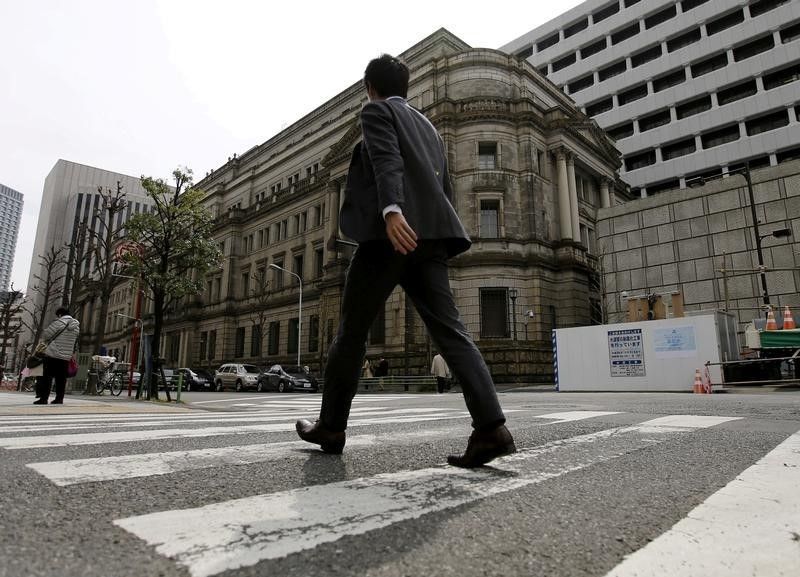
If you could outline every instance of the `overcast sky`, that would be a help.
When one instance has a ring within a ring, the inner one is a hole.
[[[473,47],[498,48],[580,3],[575,0],[510,2],[409,0],[398,2],[271,0],[1,0],[0,5],[0,182],[24,194],[24,209],[11,279],[16,288],[26,288],[44,179],[59,158],[133,176],[167,177],[176,166],[190,166],[198,177],[223,164],[234,152],[239,154],[264,141],[360,79],[367,61],[383,52],[398,54],[443,26]]]

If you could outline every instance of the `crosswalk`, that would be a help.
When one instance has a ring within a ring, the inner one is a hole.
[[[154,511],[113,519],[113,523],[198,577],[205,577],[306,551],[348,536],[360,535],[576,473],[711,428],[722,428],[742,418],[722,415],[669,415],[644,418],[618,411],[574,411],[524,414],[524,426],[547,429],[577,422],[602,423],[597,430],[526,447],[479,470],[464,470],[442,465],[408,469],[201,504],[197,507]],[[249,444],[226,443],[244,434],[268,435],[293,431],[295,418],[313,416],[319,409],[319,396],[262,400],[245,411],[194,412],[177,414],[111,414],[23,415],[0,417],[0,450],[30,456],[25,466],[62,491],[70,487],[265,463],[279,463],[310,449],[304,442],[282,439]],[[793,435],[699,508],[698,512],[624,561],[608,575],[618,577],[646,574],[695,575],[699,566],[672,566],[663,573],[642,572],[654,557],[667,560],[700,530],[696,526],[717,517],[728,526],[748,527],[749,509],[737,509],[737,500],[748,497],[737,492],[739,486],[768,488],[776,510],[768,512],[783,520],[784,530],[797,529],[800,501],[785,496],[800,485],[800,434]],[[368,450],[374,446],[410,445],[462,436],[470,421],[467,411],[439,406],[402,407],[388,396],[355,398],[348,434],[347,452]],[[114,444],[111,456],[57,459],[59,451],[35,452],[40,449],[107,446]],[[189,444],[187,449],[158,451],[159,441],[179,439]],[[207,438],[222,446],[190,446]],[[777,462],[783,468],[779,482],[772,477]],[[766,574],[756,560],[750,574]],[[414,424],[411,430],[387,425]],[[716,537],[722,542],[727,539],[724,531]]]

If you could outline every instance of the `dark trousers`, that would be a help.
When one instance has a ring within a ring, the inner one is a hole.
[[[69,360],[60,359],[45,357],[43,363],[43,376],[38,378],[38,383],[37,390],[39,398],[47,399],[50,394],[53,379],[55,379],[55,402],[63,401],[65,392]]]
[[[395,252],[388,241],[374,241],[360,244],[350,264],[345,282],[341,319],[336,337],[328,352],[320,419],[323,426],[332,431],[345,431],[353,398],[356,392],[366,350],[366,340],[371,324],[396,286],[400,285],[411,300],[427,327],[433,341],[453,373],[461,383],[466,403],[476,429],[489,428],[505,422],[491,376],[479,350],[461,322],[450,290],[446,253],[443,243],[435,241],[421,241],[414,252],[406,256]]]
[[[447,383],[447,379],[444,377],[438,377],[437,375],[436,379],[437,383],[437,391],[438,393],[442,393],[445,391]]]

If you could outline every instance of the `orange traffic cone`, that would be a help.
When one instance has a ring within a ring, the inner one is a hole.
[[[796,324],[793,316],[790,310],[788,305],[786,305],[784,310],[783,321],[783,329],[786,330],[797,329]]]
[[[777,324],[771,307],[768,312],[765,330],[770,331],[777,330]]]
[[[696,369],[693,387],[693,394],[703,394],[705,386],[704,385],[701,374],[700,369]]]

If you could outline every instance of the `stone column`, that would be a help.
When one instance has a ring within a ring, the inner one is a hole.
[[[561,233],[561,239],[573,239],[571,214],[568,183],[568,177],[565,151],[559,150],[557,153],[558,177],[557,181],[559,210],[559,221]]]
[[[601,206],[603,208],[607,208],[611,206],[610,194],[609,187],[609,181],[605,178],[600,178]]]
[[[567,157],[568,186],[572,232],[572,237],[575,242],[581,242],[579,223],[579,212],[576,181],[574,166],[574,156],[570,153]]]

